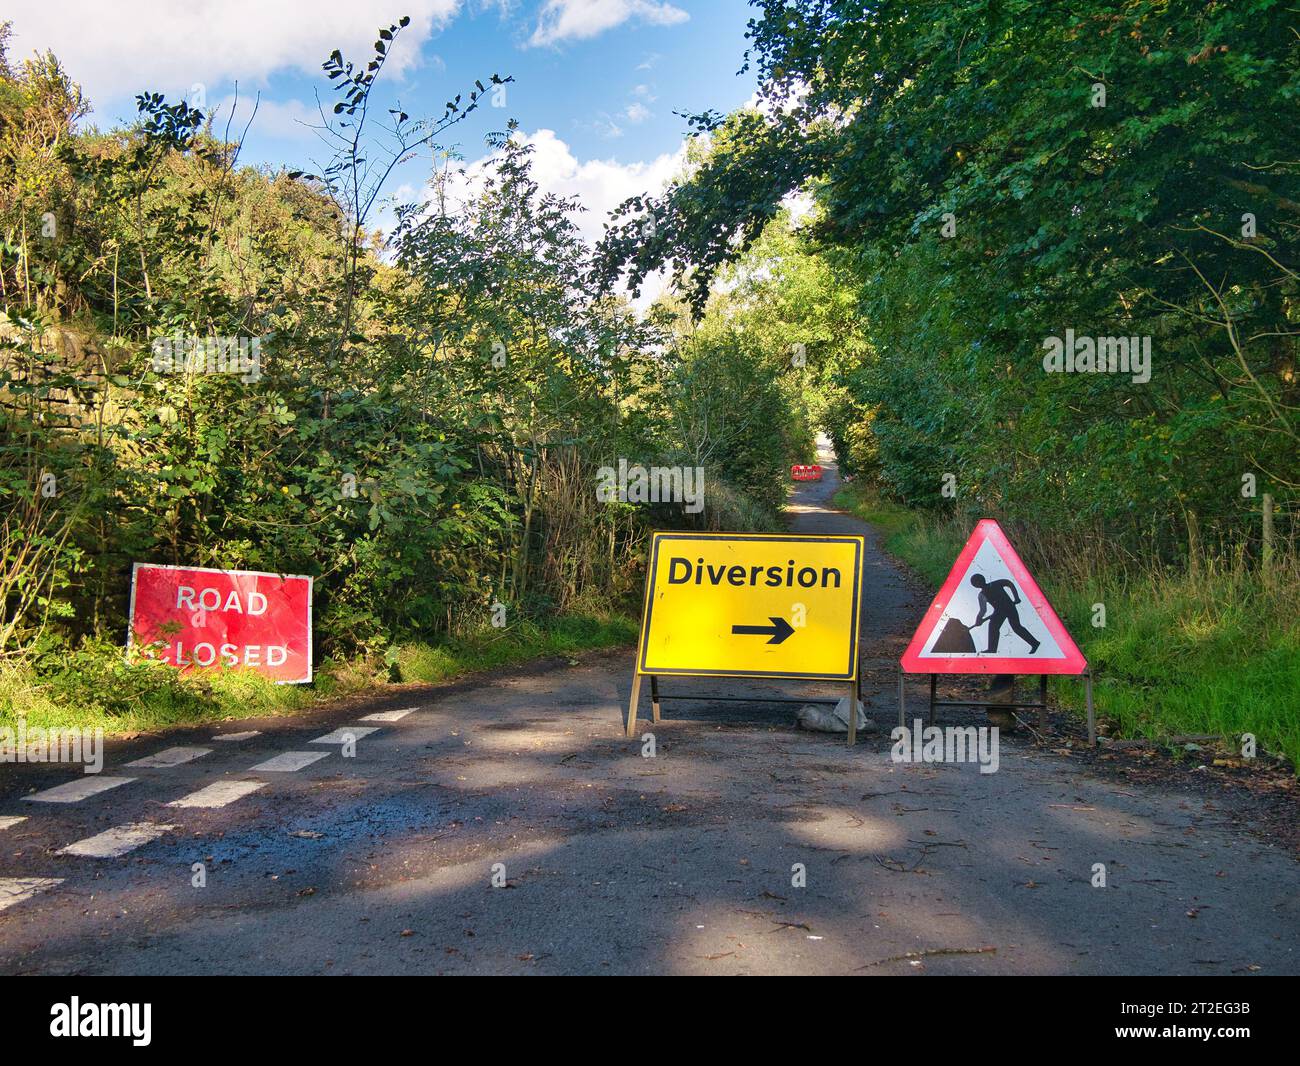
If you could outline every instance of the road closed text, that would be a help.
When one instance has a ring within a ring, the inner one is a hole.
[[[223,643],[218,645],[208,641],[197,641],[188,646],[178,639],[166,649],[163,659],[178,667],[194,666],[209,667],[220,663],[228,667],[283,667],[288,660],[288,648],[283,644],[249,644]],[[197,587],[181,584],[177,588],[176,609],[195,612],[195,622],[200,625],[206,620],[202,616],[208,613],[236,614],[254,617],[265,615],[268,609],[268,598],[255,590],[243,592],[237,589],[226,590],[209,585]]]
[[[216,665],[219,658],[223,665],[230,667],[279,667],[287,663],[288,649],[285,645],[240,645],[225,643],[218,646],[208,642],[198,642],[189,647],[177,640],[169,649],[170,654],[161,658],[178,667],[192,666],[207,667]]]
[[[233,612],[255,616],[265,614],[268,606],[267,596],[255,591],[249,591],[244,598],[237,590],[232,590],[223,598],[223,591],[214,587],[206,587],[198,589],[184,585],[177,585],[176,608],[197,611],[212,611]]]
[[[228,571],[137,563],[134,576],[130,640],[142,653],[183,670],[215,668],[249,668],[282,683],[302,683],[311,679],[311,578],[250,571]]]

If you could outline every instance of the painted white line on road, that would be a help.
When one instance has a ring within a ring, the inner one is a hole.
[[[368,715],[362,716],[361,721],[394,722],[399,720],[416,710],[418,708],[410,708],[373,713]]]
[[[211,753],[212,749],[196,747],[171,747],[146,757],[127,763],[126,766],[132,768],[169,768],[189,762]]]
[[[182,808],[205,808],[210,809],[223,807],[265,786],[267,782],[233,780],[217,782],[167,804],[171,807]]]
[[[5,830],[21,822],[26,820],[26,816],[0,816],[0,830]]]
[[[329,752],[285,752],[252,767],[251,771],[274,772],[291,772],[299,770],[321,759],[328,757]]]
[[[108,777],[96,775],[90,775],[22,798],[26,802],[74,803],[80,801],[88,797],[134,781],[136,778]]]
[[[236,742],[248,739],[256,736],[261,735],[261,731],[253,730],[224,734],[218,734],[211,737],[212,741]]]
[[[309,742],[315,744],[344,744],[349,738],[358,739],[379,731],[379,727],[354,727],[344,727]]]
[[[61,849],[58,854],[95,858],[114,858],[119,857],[177,828],[176,826],[145,822],[139,822],[115,827]]]
[[[58,878],[0,878],[0,912],[41,892],[61,884],[64,879]]]

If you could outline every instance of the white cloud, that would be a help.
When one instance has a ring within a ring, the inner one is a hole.
[[[658,195],[685,167],[687,142],[683,141],[676,151],[662,154],[649,161],[622,164],[612,159],[580,161],[552,129],[540,129],[523,139],[533,147],[532,176],[543,192],[568,197],[577,196],[580,204],[587,209],[575,216],[575,223],[584,239],[593,247],[603,235],[609,212],[631,196],[646,193]],[[493,157],[489,154],[471,163],[458,183],[456,198],[464,201],[479,188]],[[666,288],[666,278],[656,275],[648,280],[634,306],[643,311]]]
[[[94,103],[150,90],[181,97],[194,83],[204,83],[210,91],[237,78],[244,88],[263,85],[273,73],[292,69],[318,75],[321,62],[336,47],[354,61],[368,59],[379,28],[407,13],[412,19],[391,51],[387,69],[397,74],[420,63],[419,46],[458,12],[463,0],[406,0],[392,18],[379,14],[376,7],[344,0],[190,0],[186,3],[159,4],[150,0],[58,0],[16,0],[4,16],[14,23],[9,58],[18,61],[36,51],[54,50],[73,79],[81,83]]]
[[[529,42],[535,46],[551,45],[567,40],[589,39],[631,20],[662,26],[674,25],[689,20],[688,12],[661,0],[546,0],[541,9],[537,26]]]
[[[584,238],[593,246],[603,234],[608,212],[630,197],[645,192],[660,194],[671,179],[681,171],[685,162],[686,142],[673,152],[661,154],[652,160],[623,164],[612,159],[579,161],[568,145],[553,130],[544,128],[522,138],[532,147],[532,176],[543,192],[567,197],[576,196],[585,209],[575,220]],[[489,154],[466,166],[459,195],[470,195],[479,185],[492,160]]]
[[[626,120],[633,124],[638,124],[647,120],[652,117],[652,112],[642,104],[638,102],[633,102],[624,110],[623,115]]]

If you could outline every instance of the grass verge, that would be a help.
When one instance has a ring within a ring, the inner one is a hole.
[[[558,615],[542,621],[523,620],[505,628],[478,631],[437,643],[417,643],[394,646],[386,655],[321,663],[310,686],[277,685],[245,670],[182,675],[170,667],[147,661],[127,662],[118,645],[88,643],[73,652],[65,650],[34,661],[0,664],[0,727],[13,726],[23,716],[30,728],[103,728],[108,734],[136,732],[222,720],[289,714],[327,698],[366,691],[391,682],[436,682],[461,677],[475,672],[556,656],[629,644],[637,638],[638,620],[622,613],[589,611]]]
[[[1294,606],[1300,595],[1294,559],[1280,566],[1271,585],[1242,561],[1200,557],[1183,569],[1118,567],[1091,553],[1075,553],[1078,565],[1055,567],[1026,555],[1026,564],[1092,665],[1097,713],[1111,724],[1111,734],[1156,739],[1189,734],[1218,735],[1236,747],[1242,734],[1253,734],[1260,749],[1284,755],[1300,767],[1300,616]],[[937,520],[875,498],[854,485],[838,492],[835,504],[882,529],[886,550],[910,565],[937,591],[974,525],[960,520]],[[1063,705],[1082,712],[1081,686],[1074,680],[1053,679],[1054,694]]]

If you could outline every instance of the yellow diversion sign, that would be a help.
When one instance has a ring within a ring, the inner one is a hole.
[[[632,705],[628,723],[629,736],[633,731],[641,676],[651,676],[657,722],[659,697],[655,677],[663,675],[701,675],[849,681],[857,691],[863,536],[658,533],[652,537]]]

